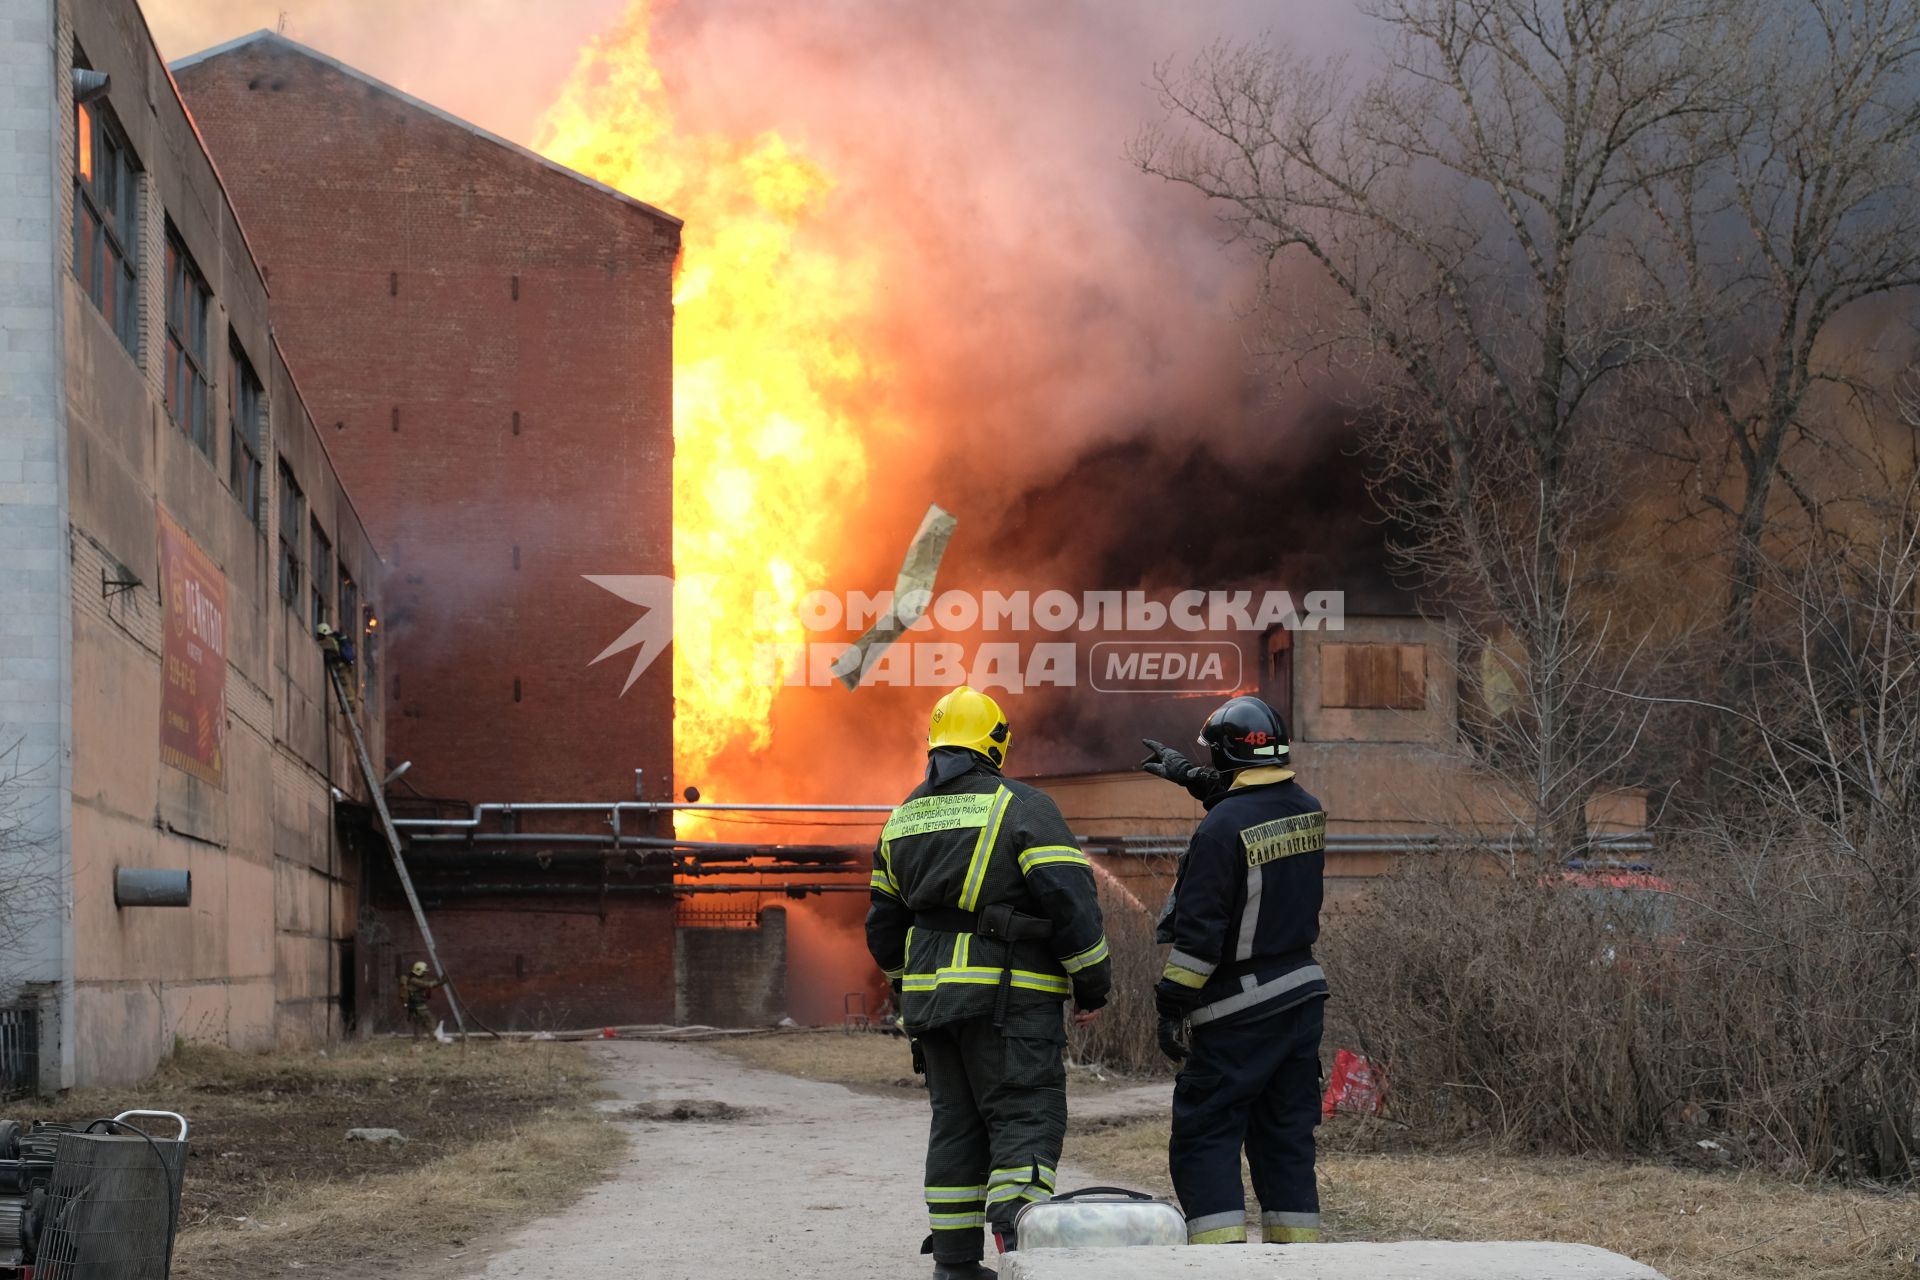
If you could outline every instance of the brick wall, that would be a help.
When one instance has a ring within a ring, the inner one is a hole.
[[[663,1024],[674,1019],[672,899],[664,895],[643,897],[435,902],[429,907],[436,943],[466,1009],[495,1030],[581,1029],[616,1025]],[[360,1002],[364,1024],[374,1030],[401,1030],[405,1025],[398,980],[414,961],[427,959],[407,909],[394,884],[380,899],[357,943],[366,995]],[[447,1017],[445,1001],[435,998],[435,1017]],[[391,878],[381,867],[375,878]]]
[[[408,781],[426,793],[471,800],[623,799],[644,768],[652,797],[665,794],[671,767],[670,663],[658,661],[623,698],[627,661],[589,662],[634,620],[633,609],[580,576],[671,572],[671,273],[679,242],[677,222],[554,169],[279,39],[267,37],[176,66],[176,75],[269,275],[278,333],[317,423],[392,567],[387,589],[388,759],[415,762]]]
[[[767,1026],[786,1014],[787,938],[787,911],[778,905],[761,909],[756,928],[681,927],[675,934],[674,961],[676,984],[675,1022],[682,1024],[727,1027]]]
[[[340,958],[354,918],[354,879],[335,842],[330,790],[365,798],[347,750],[346,719],[325,702],[325,672],[304,597],[289,608],[278,596],[273,544],[230,487],[229,342],[246,350],[266,390],[261,443],[269,487],[281,459],[306,493],[308,518],[327,531],[335,559],[377,604],[381,563],[271,341],[265,281],[131,0],[63,0],[44,52],[52,74],[9,100],[24,106],[40,94],[53,173],[47,201],[58,405],[45,419],[64,518],[53,547],[64,624],[57,656],[66,674],[57,695],[71,750],[64,757],[65,839],[50,844],[67,884],[63,939],[41,939],[35,961],[56,968],[69,995],[62,1024],[59,1084],[134,1081],[184,1038],[248,1049],[318,1041],[341,1030]],[[162,762],[160,750],[165,584],[156,543],[163,510],[224,576],[225,732],[217,781]],[[68,66],[80,52],[111,81],[94,111],[114,117],[140,172],[127,242],[136,246],[137,332],[129,350],[71,271],[75,132]],[[197,444],[163,399],[166,236],[184,245],[210,291],[203,370],[213,429]],[[117,907],[111,880],[118,866],[183,869],[192,873],[192,905],[184,910]],[[0,573],[38,573],[45,529],[0,559]],[[0,687],[17,687],[38,669],[31,653],[8,652],[0,666]],[[3,31],[23,35],[28,0],[7,2]],[[377,709],[359,717],[378,742]],[[10,337],[10,349],[40,349]]]

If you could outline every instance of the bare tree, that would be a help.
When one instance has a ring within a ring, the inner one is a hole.
[[[1795,640],[1775,651],[1745,704],[1729,708],[1747,720],[1756,749],[1731,776],[1730,794],[1696,840],[1700,926],[1690,942],[1711,974],[1704,987],[1727,997],[1696,1008],[1690,1035],[1701,1072],[1688,1087],[1764,1134],[1806,1168],[1904,1180],[1920,1174],[1920,480],[1891,478],[1873,525],[1811,543],[1789,563],[1766,565],[1754,592]]]
[[[1674,453],[1694,472],[1693,493],[1725,522],[1727,583],[1718,667],[1720,699],[1737,699],[1753,652],[1753,607],[1762,583],[1769,534],[1779,529],[1783,506],[1802,509],[1801,537],[1819,523],[1822,508],[1855,495],[1795,469],[1844,447],[1846,434],[1834,420],[1875,393],[1857,356],[1887,324],[1876,304],[1920,283],[1920,193],[1913,180],[1920,163],[1920,7],[1907,0],[1794,0],[1768,7],[1744,37],[1740,73],[1721,109],[1690,121],[1676,142],[1677,162],[1648,182],[1649,208],[1662,232],[1656,274],[1668,280],[1678,325],[1668,405]]]
[[[1606,603],[1591,588],[1596,533],[1613,497],[1619,399],[1627,371],[1668,357],[1678,323],[1673,308],[1644,304],[1663,284],[1640,250],[1649,232],[1645,194],[1680,157],[1673,140],[1725,99],[1732,4],[1715,0],[1379,0],[1371,10],[1393,36],[1386,72],[1352,92],[1344,63],[1314,64],[1275,48],[1221,45],[1157,78],[1168,117],[1136,142],[1134,157],[1143,170],[1192,187],[1217,202],[1233,235],[1267,259],[1285,350],[1295,358],[1324,355],[1356,374],[1389,424],[1378,444],[1385,498],[1413,537],[1401,548],[1410,566],[1457,611],[1504,697],[1505,772],[1523,797],[1515,815],[1544,854],[1578,837],[1586,795],[1635,727],[1631,717],[1597,715],[1593,690],[1615,678]]]
[[[22,757],[23,743],[18,740],[0,747],[0,1002],[10,1001],[16,995],[26,951],[42,937],[50,913],[60,908],[57,850],[49,847],[41,836],[38,815],[33,812],[38,771]]]
[[[1370,997],[1342,1013],[1347,1031],[1387,1068],[1400,1118],[1442,1135],[1481,1132],[1530,1147],[1695,1153],[1704,1139],[1728,1158],[1798,1172],[1906,1183],[1920,1177],[1920,483],[1890,477],[1874,515],[1766,562],[1756,601],[1794,643],[1773,648],[1746,701],[1716,709],[1746,721],[1753,749],[1729,775],[1718,809],[1673,835],[1663,876],[1609,889],[1545,875],[1489,882],[1482,857],[1408,859],[1374,891],[1378,910],[1353,913],[1328,937],[1326,961]]]

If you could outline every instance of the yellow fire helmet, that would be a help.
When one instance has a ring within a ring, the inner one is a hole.
[[[416,976],[425,976],[428,971],[428,967],[425,961],[416,961],[412,967],[412,973]]]
[[[928,737],[929,748],[946,746],[965,748],[984,756],[996,766],[1003,766],[1011,740],[1010,725],[995,700],[989,696],[963,685],[939,699],[931,715]]]

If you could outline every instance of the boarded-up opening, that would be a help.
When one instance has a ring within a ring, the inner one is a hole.
[[[1418,644],[1327,643],[1321,647],[1321,705],[1328,708],[1422,710],[1426,707],[1426,645]]]

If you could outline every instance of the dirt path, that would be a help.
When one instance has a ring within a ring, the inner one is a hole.
[[[754,1069],[696,1046],[621,1041],[595,1048],[621,1110],[632,1115],[633,1145],[614,1177],[562,1213],[522,1230],[476,1269],[458,1273],[468,1280],[756,1280],[829,1274],[854,1280],[891,1280],[923,1269],[916,1252],[926,1230],[920,1192],[927,1113],[924,1101],[897,1101]],[[1071,1138],[1062,1185],[1084,1185],[1089,1179],[1071,1162]],[[653,1116],[709,1114],[720,1107],[737,1109],[731,1118],[658,1119]]]

